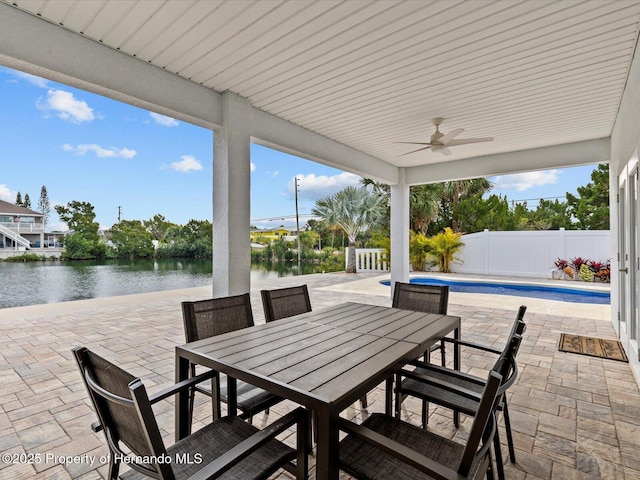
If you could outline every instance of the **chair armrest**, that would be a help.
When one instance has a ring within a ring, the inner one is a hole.
[[[378,433],[361,425],[356,424],[343,418],[339,418],[339,428],[350,435],[383,451],[423,472],[437,480],[462,480],[465,478],[456,472],[413,450]]]
[[[196,473],[189,477],[189,480],[204,480],[217,478],[244,459],[250,454],[287,429],[297,423],[297,429],[303,429],[304,433],[303,438],[307,438],[308,434],[306,430],[308,427],[308,413],[303,407],[298,408],[282,417],[232,448]],[[298,449],[306,447],[298,445]]]
[[[150,404],[154,404],[171,396],[176,394],[185,389],[193,386],[203,381],[217,376],[218,372],[210,369],[209,371],[183,381],[177,383],[170,387],[164,389],[149,397]]]
[[[482,393],[478,393],[458,385],[452,384],[445,381],[427,376],[413,371],[400,370],[399,375],[416,380],[425,384],[434,386],[463,397],[480,402]]]
[[[498,354],[498,355],[502,353],[502,351],[493,348],[478,344],[448,337],[443,337],[441,340],[446,342],[468,347],[492,353]]]
[[[409,365],[415,366],[425,370],[434,372],[460,379],[468,382],[483,386],[486,384],[486,380],[461,371],[419,361],[420,360],[416,360],[409,362]]]

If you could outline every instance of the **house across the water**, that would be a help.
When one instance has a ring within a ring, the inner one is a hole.
[[[287,241],[292,241],[297,239],[297,233],[294,229],[293,231],[283,227],[280,227],[272,229],[262,229],[252,228],[250,232],[251,242],[256,243],[265,243],[266,240],[269,243],[276,241],[282,238]]]
[[[0,253],[5,254],[9,252],[23,252],[27,250],[35,250],[42,249],[46,247],[57,247],[60,240],[59,236],[52,235],[45,232],[45,223],[43,214],[24,207],[0,200]]]

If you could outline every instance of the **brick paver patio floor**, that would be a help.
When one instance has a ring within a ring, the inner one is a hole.
[[[208,288],[194,289],[0,310],[0,453],[13,455],[9,464],[5,455],[0,462],[0,479],[104,479],[107,470],[100,459],[108,453],[102,433],[94,434],[89,425],[96,420],[71,354],[71,347],[85,345],[143,379],[151,393],[174,382],[174,345],[184,343],[180,301],[210,297]],[[509,402],[518,463],[510,464],[503,444],[508,479],[640,479],[640,395],[629,365],[625,363],[559,352],[557,346],[560,331],[615,339],[613,328],[609,321],[530,311],[525,316],[528,326],[518,358],[520,373],[517,384],[509,391]],[[390,306],[389,296],[325,289],[329,286],[353,281],[354,277],[341,273],[272,280],[252,288],[253,309],[256,323],[264,322],[258,289],[308,283],[314,309],[347,300]],[[452,298],[448,311],[463,318],[463,338],[502,348],[517,309],[496,303],[492,307],[456,303]],[[431,407],[429,427],[453,438],[463,438],[472,421],[465,419],[458,430],[453,427],[449,411]],[[369,407],[362,411],[358,402],[344,412],[345,417],[360,419],[383,408],[383,392],[380,387],[369,394]],[[463,370],[485,375],[494,358],[463,350]],[[173,440],[173,401],[164,401],[155,409],[167,443]],[[254,419],[256,426],[264,425],[294,406],[286,401]],[[198,396],[194,428],[210,420],[210,407],[205,396]],[[417,423],[420,417],[420,403],[410,399],[403,404],[403,419]],[[294,435],[284,436],[289,443]],[[283,473],[277,478],[291,478]]]

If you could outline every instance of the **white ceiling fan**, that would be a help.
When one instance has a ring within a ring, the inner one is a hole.
[[[439,152],[445,155],[451,155],[451,152],[448,147],[483,142],[493,141],[495,137],[456,139],[454,138],[465,130],[460,128],[454,130],[446,134],[441,133],[438,127],[445,120],[442,117],[432,118],[432,122],[436,127],[436,131],[430,136],[430,142],[395,142],[397,143],[417,145],[423,145],[423,147],[401,155],[402,156],[417,152],[424,150],[430,149],[435,152]]]

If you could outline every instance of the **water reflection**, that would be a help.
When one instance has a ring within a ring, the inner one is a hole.
[[[30,262],[22,263],[0,262],[0,308],[60,302],[84,299],[211,285],[212,264],[210,260],[190,259],[153,259],[151,260],[119,260],[99,262],[91,261],[61,262]],[[251,281],[309,273],[314,273],[316,266],[304,264],[299,272],[296,264],[257,263],[252,265]]]

